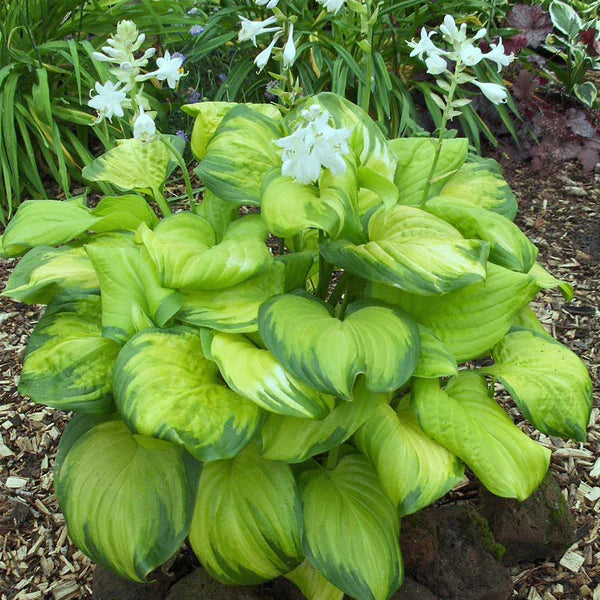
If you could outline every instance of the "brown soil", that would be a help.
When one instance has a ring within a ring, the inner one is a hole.
[[[580,355],[590,369],[595,383],[595,404],[587,442],[583,444],[567,442],[540,434],[524,421],[512,403],[506,405],[516,422],[533,437],[553,449],[552,466],[577,523],[579,539],[560,561],[521,565],[513,570],[514,598],[529,600],[574,600],[583,598],[600,599],[600,405],[598,397],[600,356],[600,275],[597,268],[600,258],[600,174],[586,176],[575,165],[549,166],[547,172],[537,173],[505,156],[506,174],[518,197],[521,211],[516,221],[540,249],[540,260],[554,275],[573,283],[577,296],[569,305],[555,292],[542,294],[534,304],[538,315],[556,337]],[[90,598],[93,567],[89,560],[71,544],[52,487],[52,469],[59,436],[68,418],[67,414],[31,403],[19,396],[16,387],[27,338],[40,314],[41,310],[1,298],[0,307],[0,600],[32,600],[44,598],[62,600]],[[0,281],[5,282],[16,261],[0,261]],[[7,477],[24,478],[22,487],[6,487]],[[472,498],[476,488],[472,485],[463,495]]]

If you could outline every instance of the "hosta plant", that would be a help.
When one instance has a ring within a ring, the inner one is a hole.
[[[29,340],[19,390],[37,402],[77,413],[62,437],[55,468],[55,487],[72,539],[91,559],[137,582],[176,553],[186,537],[205,569],[227,584],[253,584],[285,575],[310,599],[385,600],[403,583],[399,519],[438,500],[464,477],[465,464],[494,495],[524,500],[537,488],[548,467],[550,452],[516,427],[493,397],[500,385],[509,393],[528,420],[543,433],[583,441],[591,406],[591,380],[578,357],[547,334],[528,306],[541,289],[559,287],[567,297],[573,292],[536,262],[537,249],[512,221],[518,208],[496,162],[469,157],[466,139],[443,139],[440,152],[430,138],[386,139],[366,113],[337,95],[325,93],[309,98],[284,116],[276,107],[206,102],[186,108],[197,119],[192,142],[207,193],[197,208],[157,217],[146,200],[159,195],[172,160],[161,141],[134,140],[126,155],[100,157],[87,173],[123,188],[127,195],[105,198],[92,210],[79,200],[24,202],[1,240],[5,256],[24,255],[3,293],[23,302],[49,305]]]

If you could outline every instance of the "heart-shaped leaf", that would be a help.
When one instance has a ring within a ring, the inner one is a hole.
[[[146,200],[141,196],[130,194],[119,196],[107,196],[103,198],[92,212],[93,216],[97,217],[98,221],[91,227],[95,232],[103,232],[124,230],[129,231],[135,231],[141,223],[145,223],[151,228],[155,227],[158,223],[158,219]]]
[[[115,341],[102,337],[101,316],[101,301],[98,295],[81,294],[60,296],[48,307],[31,335],[27,346],[22,375],[19,384],[20,393],[31,397],[33,401],[64,410],[72,410],[94,414],[101,414],[114,410],[112,396],[112,377],[119,346]]]
[[[372,284],[370,290],[372,296],[399,306],[407,312],[420,324],[431,330],[435,336],[449,348],[459,363],[476,358],[488,352],[510,329],[513,319],[520,309],[536,296],[538,288],[533,278],[528,275],[508,270],[488,262],[487,280],[441,296],[419,296],[380,284]]]
[[[343,600],[344,593],[324,578],[319,572],[308,560],[304,560],[300,566],[285,575],[285,578],[293,582],[303,594],[307,600]]]
[[[497,377],[511,395],[528,420],[538,429],[546,434],[569,438],[584,442],[586,438],[585,431],[587,427],[592,406],[592,383],[586,367],[576,354],[546,334],[528,330],[516,329],[506,335],[492,351],[495,365],[481,370]]]
[[[490,395],[485,379],[474,372],[462,371],[457,377],[450,381],[445,391],[440,389],[438,381],[418,379],[413,386],[413,404],[421,426],[426,433],[459,457],[469,466],[489,491],[498,496],[524,500],[539,486],[549,466],[550,451],[533,441],[516,426]]]
[[[143,583],[147,575],[176,553],[187,536],[192,516],[200,464],[189,457],[183,449],[163,441],[139,435],[132,435],[124,423],[116,419],[100,421],[78,415],[69,425],[62,437],[55,468],[55,490],[68,526],[69,535],[75,544],[94,561],[116,572],[122,577]]]
[[[268,461],[260,456],[255,444],[251,443],[234,458],[212,462],[203,466],[195,510],[189,537],[191,545],[202,564],[215,578],[229,584],[256,584],[284,574],[295,568],[302,560],[301,536],[302,520],[300,500],[293,475],[289,465]]]
[[[421,344],[421,354],[419,362],[413,376],[424,378],[443,377],[453,376],[458,374],[458,367],[455,359],[450,349],[442,342],[427,328],[419,324],[419,329]]]
[[[300,380],[320,391],[350,399],[356,377],[360,374],[365,374],[367,387],[373,391],[381,392],[392,391],[402,386],[412,374],[418,362],[420,350],[418,330],[410,318],[392,307],[366,300],[350,303],[343,322],[333,315],[330,306],[315,298],[304,295],[286,294],[274,298],[262,305],[259,311],[259,330],[266,346],[283,366]]]
[[[353,440],[362,453],[370,460],[388,497],[398,509],[401,516],[413,513],[427,506],[440,498],[455,486],[464,476],[464,466],[457,457],[425,433],[420,426],[410,404],[410,400],[407,396],[399,405],[397,413],[388,405],[381,405],[354,435]]]
[[[370,218],[368,228],[368,242],[360,245],[353,244],[347,240],[342,240],[330,242],[326,240],[321,244],[321,252],[328,261],[368,280],[385,283],[418,294],[428,295],[445,293],[485,279],[486,273],[485,265],[488,249],[487,243],[476,240],[467,240],[453,227],[441,219],[417,208],[399,205],[391,210],[379,209]]]
[[[311,457],[330,450],[347,440],[374,412],[378,406],[390,403],[391,393],[373,393],[366,388],[364,377],[360,377],[354,389],[352,402],[339,401],[336,407],[332,402],[330,406],[331,412],[322,420],[316,420],[286,416],[271,413],[267,417],[258,437],[262,455],[267,459],[292,463],[302,462]],[[325,397],[332,400],[330,396]]]
[[[273,257],[265,243],[268,231],[258,215],[251,215],[233,222],[228,228],[221,243],[215,245],[216,240],[215,233],[210,223],[200,216],[190,213],[178,213],[163,220],[153,231],[142,225],[137,234],[144,244],[156,266],[163,286],[175,289],[198,290],[211,290],[230,287],[257,275],[266,269]]]
[[[386,600],[401,585],[403,576],[402,559],[399,544],[399,522],[397,511],[385,494],[373,468],[366,458],[358,454],[345,455],[333,470],[326,469],[314,462],[303,470],[298,478],[304,514],[304,550],[307,557],[327,580],[350,596],[364,600]]]
[[[261,422],[261,412],[257,405],[237,395],[219,381],[215,364],[204,357],[199,336],[187,330],[173,328],[163,330],[149,329],[134,336],[121,350],[116,364],[114,380],[114,395],[118,410],[131,428],[140,433],[181,444],[198,460],[209,461],[232,457],[240,451],[254,435]]]

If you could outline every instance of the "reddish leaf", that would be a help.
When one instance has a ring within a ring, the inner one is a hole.
[[[512,87],[512,92],[515,97],[520,100],[528,100],[532,97],[539,82],[539,79],[526,70],[521,70]]]
[[[549,13],[543,10],[538,4],[528,5],[524,5],[520,4],[515,6],[511,12],[507,15],[507,19],[511,26],[520,30],[526,36],[528,45],[533,48],[537,48],[545,40],[547,35],[552,31],[552,24]]]
[[[573,133],[585,138],[592,138],[596,133],[596,128],[588,119],[586,115],[583,111],[572,108],[566,112],[566,124]]]
[[[508,54],[512,53],[517,54],[522,50],[528,45],[528,37],[524,34],[519,34],[505,41],[504,42],[505,53]]]
[[[586,30],[581,31],[579,34],[579,38],[581,42],[587,46],[588,53],[592,56],[600,56],[600,36],[598,32],[595,28],[591,27]]]

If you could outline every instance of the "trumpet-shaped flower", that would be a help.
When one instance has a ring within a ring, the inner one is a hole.
[[[282,56],[283,58],[283,64],[284,68],[289,68],[293,63],[295,59],[296,55],[296,50],[293,33],[294,33],[294,27],[293,22],[290,26],[288,34],[288,38],[284,47]]]
[[[241,28],[238,37],[238,41],[242,42],[250,39],[256,48],[257,44],[256,37],[264,33],[273,32],[279,32],[283,29],[279,26],[273,27],[269,26],[277,22],[277,17],[272,16],[262,21],[252,21],[240,15],[238,15],[241,20]]]
[[[437,75],[442,73],[447,70],[447,64],[446,60],[439,55],[434,53],[429,53],[425,61],[427,68],[427,72],[433,75]]]
[[[434,31],[428,33],[423,26],[420,33],[422,38],[417,42],[408,40],[407,45],[412,48],[410,55],[410,57],[418,56],[421,61],[425,53],[430,53],[437,54],[443,52],[435,46],[431,39],[433,35],[438,33]]]
[[[495,104],[499,104],[507,102],[507,93],[506,89],[502,86],[498,84],[487,82],[480,82],[476,80],[472,80],[472,83],[478,87],[482,92],[486,98]]]
[[[156,133],[156,126],[151,116],[145,112],[144,108],[140,106],[140,114],[135,118],[133,132],[134,138],[139,139],[144,142],[150,141]]]
[[[263,50],[255,57],[254,62],[258,68],[258,72],[262,71],[267,64],[271,56],[274,47],[280,36],[276,35],[269,45]]]
[[[90,99],[87,104],[98,112],[98,122],[101,122],[106,117],[110,122],[113,116],[123,117],[124,113],[122,105],[126,98],[126,93],[120,89],[120,83],[114,84],[110,81],[103,85],[96,81],[95,88],[97,95],[93,96],[90,90]]]
[[[320,4],[329,12],[337,13],[340,10],[344,3],[344,0],[316,0]]]
[[[484,58],[491,61],[496,63],[497,67],[497,71],[500,72],[502,68],[509,65],[515,58],[513,53],[509,54],[510,55],[505,54],[505,49],[503,45],[502,38],[499,38],[498,44],[490,44],[491,50],[483,55],[483,59]]]
[[[468,66],[472,66],[478,64],[482,60],[483,54],[479,48],[470,43],[462,43],[458,49],[458,54],[463,64]]]
[[[165,51],[164,57],[159,57],[156,62],[158,69],[144,76],[145,79],[152,77],[154,77],[160,81],[167,81],[169,88],[174,89],[176,86],[178,81],[184,74],[181,67],[184,61],[183,55],[171,55],[169,51]]]
[[[256,0],[256,4],[260,6],[265,6],[265,4],[268,9],[272,9],[275,8],[278,4],[279,0]]]

